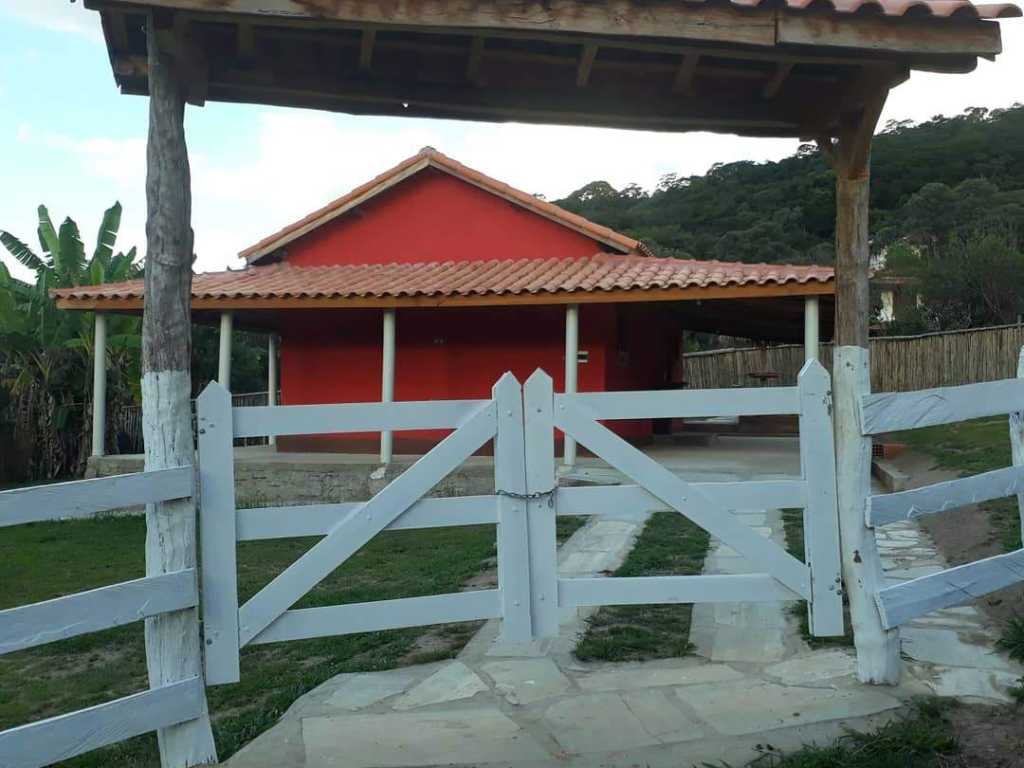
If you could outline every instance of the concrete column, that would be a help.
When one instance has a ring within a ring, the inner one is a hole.
[[[94,316],[94,351],[93,368],[92,455],[98,457],[105,455],[106,392],[107,377],[106,372],[106,314],[97,311]]]
[[[232,312],[222,312],[220,317],[219,350],[218,382],[229,391],[231,390],[230,380],[231,372],[231,361],[233,316]]]
[[[268,338],[267,386],[268,390],[267,402],[268,406],[275,406],[277,402],[278,378],[278,365],[277,361],[278,347],[278,340],[275,334],[270,334]],[[272,446],[276,445],[276,436],[271,434],[268,438],[268,444]]]
[[[381,401],[386,403],[394,401],[396,343],[396,309],[386,309],[383,316],[382,359],[382,376]],[[387,464],[391,462],[393,454],[393,433],[389,431],[382,431],[380,445],[380,459],[383,464]]]
[[[819,314],[819,298],[815,296],[809,296],[805,298],[804,329],[805,360],[817,360],[819,356],[819,329],[820,325]]]
[[[565,385],[564,390],[566,394],[573,394],[577,392],[578,378],[579,324],[579,305],[572,304],[567,306],[565,324]],[[564,451],[564,464],[569,467],[576,465],[576,440],[565,434]]]

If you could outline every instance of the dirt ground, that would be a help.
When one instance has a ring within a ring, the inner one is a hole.
[[[990,707],[976,705],[959,707],[950,711],[948,717],[959,738],[961,750],[953,759],[952,765],[965,768],[1024,768],[1024,709],[1012,707]]]
[[[988,514],[977,505],[970,505],[961,509],[927,517],[921,520],[923,527],[933,538],[937,547],[951,565],[959,565],[1004,553],[997,538],[991,529]],[[907,451],[889,461],[910,477],[908,489],[959,478],[960,474],[954,470],[936,469],[932,457],[912,451]],[[978,603],[998,630],[1011,616],[1024,615],[1024,584],[990,594]]]

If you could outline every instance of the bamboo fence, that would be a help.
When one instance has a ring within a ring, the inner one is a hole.
[[[1019,352],[1024,342],[1024,328],[1020,324],[999,327],[932,333],[916,336],[877,337],[870,340],[872,390],[876,392],[899,392],[983,382],[1016,377]],[[736,348],[684,354],[684,377],[689,387],[697,389],[766,386],[794,386],[804,361],[803,345],[785,345],[770,347]],[[821,362],[831,373],[832,363],[832,344],[822,344],[820,351]]]

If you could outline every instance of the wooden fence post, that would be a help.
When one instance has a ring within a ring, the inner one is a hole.
[[[157,28],[157,17],[151,13],[147,21],[149,101],[149,129],[147,149],[147,255],[142,342],[142,372],[143,430],[146,471],[194,465],[194,449],[190,399],[192,236],[190,178],[184,130],[185,85],[179,71],[182,61],[161,45],[171,31]],[[147,665],[152,688],[203,675],[198,610],[192,608],[147,619],[145,629]],[[149,577],[196,567],[195,500],[190,498],[147,505],[146,572]],[[184,768],[218,761],[204,695],[201,717],[157,731],[162,768]]]
[[[237,545],[235,491],[233,456],[232,398],[228,390],[222,385],[215,382],[208,385],[197,400],[200,493],[201,595],[206,678],[208,684],[234,683],[240,680],[236,549]]]
[[[885,584],[874,533],[866,524],[866,506],[870,491],[871,463],[871,438],[862,436],[859,403],[862,396],[870,391],[868,350],[858,346],[843,346],[835,348],[834,381],[835,436],[837,454],[837,489],[843,574],[845,589],[849,601],[857,658],[858,678],[864,683],[897,684],[900,676],[899,631],[885,629],[874,597]]]
[[[492,391],[497,407],[497,429],[494,444],[495,489],[498,494],[498,516],[497,535],[498,557],[498,585],[502,595],[502,639],[511,642],[526,642],[532,638],[529,548],[529,532],[526,500],[509,494],[526,495],[525,446],[523,416],[522,387],[513,374],[507,372],[495,385]]]
[[[816,636],[840,636],[844,634],[840,552],[837,515],[836,474],[832,420],[832,395],[830,378],[819,362],[812,359],[805,364],[798,377],[800,405],[799,430],[802,475],[807,485],[807,501],[803,513],[806,561],[811,567],[812,599],[808,602],[811,632]]]
[[[896,684],[900,678],[899,634],[884,630],[874,596],[884,583],[873,530],[866,527],[865,508],[870,489],[871,440],[862,434],[859,418],[859,402],[862,395],[870,392],[868,323],[870,314],[869,272],[870,268],[869,208],[871,146],[873,134],[888,95],[890,84],[899,73],[883,68],[865,70],[855,91],[856,99],[841,119],[837,143],[830,136],[818,139],[822,154],[831,163],[836,175],[836,309],[833,381],[835,400],[835,445],[838,477],[837,486],[845,588],[849,597],[860,681],[867,683]]]
[[[1024,410],[1009,414],[1009,426],[1011,446],[1012,462],[1013,466],[1024,466]],[[1017,496],[1020,519],[1022,546],[1024,546],[1024,493],[1018,493]],[[1024,378],[1024,348],[1022,348],[1019,355],[1018,361],[1017,378]]]
[[[557,553],[556,548],[556,488],[554,445],[553,404],[554,396],[552,378],[539,368],[527,381],[524,390],[525,435],[526,453],[525,457],[527,492],[544,495],[528,502],[529,553],[530,563],[531,612],[534,639],[558,637],[559,629]]]

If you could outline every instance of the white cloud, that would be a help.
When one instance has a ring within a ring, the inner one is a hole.
[[[73,3],[68,0],[4,0],[0,5],[0,13],[16,17],[37,26],[54,31],[74,34],[98,42],[103,40],[99,14],[84,8],[82,3]]]

